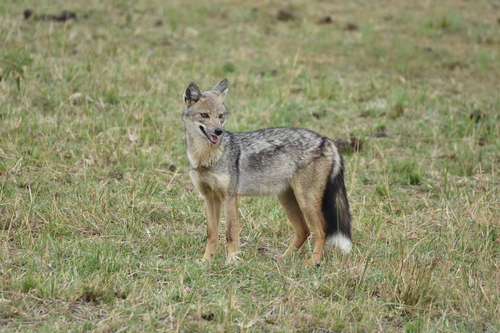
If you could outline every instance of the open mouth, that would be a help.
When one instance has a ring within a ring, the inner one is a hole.
[[[220,138],[218,136],[214,135],[213,135],[209,133],[201,126],[200,127],[201,131],[205,134],[206,138],[213,144],[217,144],[218,143]]]

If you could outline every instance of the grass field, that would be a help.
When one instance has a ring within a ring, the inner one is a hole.
[[[73,1],[0,1],[0,331],[37,332],[175,332],[500,332],[500,122],[500,3],[486,0],[398,1],[164,1],[155,0]],[[324,263],[318,269],[309,264],[313,239],[293,258],[281,258],[293,234],[277,201],[271,198],[245,198],[240,201],[242,251],[240,264],[226,266],[224,245],[214,263],[199,263],[205,247],[205,217],[202,201],[189,180],[182,120],[182,93],[191,80],[207,90],[225,76],[231,85],[226,103],[230,113],[227,130],[244,131],[273,126],[301,126],[347,142],[362,142],[361,150],[346,148],[346,181],[353,214],[353,252],[347,257],[329,246]],[[77,19],[57,20],[62,10],[74,11]],[[27,8],[34,11],[27,20],[22,14]]]

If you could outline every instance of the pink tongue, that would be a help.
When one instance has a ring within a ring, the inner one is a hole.
[[[207,133],[210,139],[213,143],[217,143],[219,141],[219,137],[212,135],[209,133]]]

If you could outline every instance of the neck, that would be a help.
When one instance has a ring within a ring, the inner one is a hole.
[[[186,133],[187,153],[191,169],[197,169],[201,167],[206,167],[208,168],[214,165],[219,159],[223,152],[222,141],[217,144],[211,144],[204,138],[200,135],[189,135],[189,133]]]

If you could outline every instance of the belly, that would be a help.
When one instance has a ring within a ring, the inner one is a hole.
[[[276,196],[286,191],[290,186],[287,180],[282,178],[278,179],[267,177],[264,175],[259,175],[259,177],[248,177],[240,176],[238,184],[238,194],[244,196]]]

